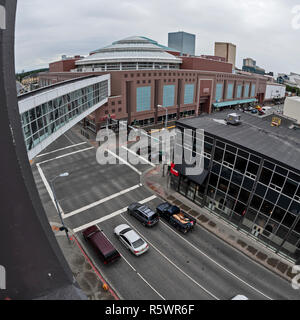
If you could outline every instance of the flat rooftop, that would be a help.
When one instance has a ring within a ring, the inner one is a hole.
[[[240,111],[226,110],[228,111],[217,112],[213,114],[201,116],[196,118],[184,119],[176,121],[176,124],[191,129],[203,129],[207,134],[219,137],[224,140],[254,151],[268,158],[273,159],[299,171],[300,171],[300,129],[290,129],[292,122],[279,116],[282,120],[282,125],[279,127],[271,127],[272,117],[278,115],[272,115],[262,118]],[[232,125],[227,125],[224,120],[229,113],[238,113],[241,117],[241,124],[236,126]]]

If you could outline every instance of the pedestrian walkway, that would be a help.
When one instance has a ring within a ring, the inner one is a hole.
[[[231,225],[224,220],[212,213],[206,208],[199,206],[179,193],[170,188],[169,184],[170,176],[166,173],[167,169],[165,166],[165,172],[162,171],[162,166],[158,166],[158,167],[150,169],[143,174],[141,181],[145,186],[154,192],[163,199],[177,206],[197,219],[197,223],[247,256],[290,282],[295,277],[295,273],[292,273],[293,263],[276,254],[270,249],[250,236],[242,232],[238,231]]]

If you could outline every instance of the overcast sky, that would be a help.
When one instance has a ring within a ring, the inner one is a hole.
[[[155,40],[162,44],[167,45],[169,32],[183,31],[196,34],[196,54],[214,54],[214,41],[230,42],[237,45],[237,67],[242,67],[242,58],[251,57],[257,61],[257,65],[269,71],[289,73],[293,72],[300,73],[300,0],[208,0],[109,0],[18,0],[16,28],[16,71],[30,70],[48,66],[49,62],[57,61],[63,54],[70,55],[87,55],[90,51],[103,47],[123,38],[136,35],[145,36]]]

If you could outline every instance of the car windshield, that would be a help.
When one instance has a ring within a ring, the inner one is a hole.
[[[139,239],[132,243],[132,244],[134,248],[137,248],[141,246],[145,243],[143,239],[139,238],[141,239]]]
[[[158,218],[158,214],[156,213],[155,213],[151,216],[150,217],[149,219],[151,220],[154,220]]]
[[[127,228],[123,230],[120,232],[120,234],[124,234],[132,230],[131,228]]]

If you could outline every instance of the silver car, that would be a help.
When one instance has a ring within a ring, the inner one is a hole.
[[[114,230],[115,235],[119,238],[119,239],[134,255],[138,256],[146,252],[149,248],[148,244],[129,226],[125,224],[124,224],[117,226]]]

